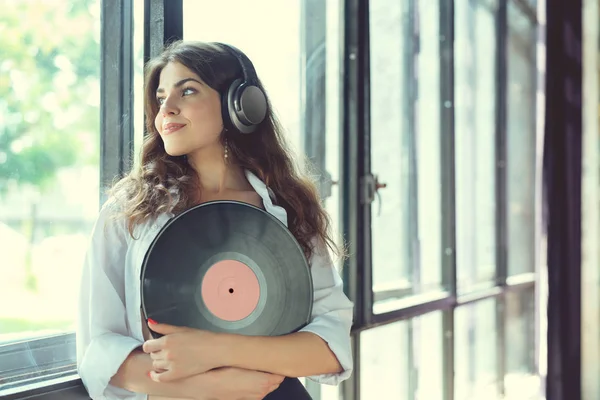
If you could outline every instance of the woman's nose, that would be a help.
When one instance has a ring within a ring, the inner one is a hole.
[[[161,106],[161,113],[165,115],[175,115],[179,113],[179,109],[177,105],[175,100],[170,97],[167,97],[163,102]]]

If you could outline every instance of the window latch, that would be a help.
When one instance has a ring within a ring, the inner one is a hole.
[[[379,190],[387,187],[387,184],[379,182],[378,177],[372,174],[365,175],[361,179],[361,204],[371,204],[375,200],[376,196],[378,200],[378,217],[381,212],[381,198]]]

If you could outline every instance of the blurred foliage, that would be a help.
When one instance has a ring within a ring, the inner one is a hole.
[[[8,190],[9,185],[34,185],[42,190],[52,183],[58,169],[76,164],[97,163],[99,158],[100,51],[99,10],[98,0],[49,1],[45,0],[0,0],[0,123],[0,196]]]

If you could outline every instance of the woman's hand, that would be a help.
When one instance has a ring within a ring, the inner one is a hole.
[[[199,399],[204,400],[261,400],[270,393],[278,388],[284,378],[283,376],[260,372],[230,367],[225,367],[210,371],[200,376],[203,380],[202,387],[197,390],[201,394]]]
[[[165,336],[159,338],[146,341],[143,346],[143,351],[151,356],[153,363],[153,369],[150,373],[150,378],[157,382],[168,382],[200,374],[212,369],[225,366],[222,361],[226,350],[225,346],[220,344],[219,334],[208,331],[157,323],[149,319],[150,329]]]

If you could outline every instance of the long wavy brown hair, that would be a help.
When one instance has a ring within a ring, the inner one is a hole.
[[[117,200],[121,210],[127,221],[128,230],[132,236],[137,225],[164,212],[171,211],[176,215],[194,206],[200,186],[197,174],[187,162],[186,157],[175,157],[167,154],[160,136],[155,127],[155,118],[159,110],[156,94],[161,71],[168,63],[175,62],[181,63],[199,76],[203,82],[222,95],[234,79],[244,76],[239,63],[223,46],[215,43],[177,41],[167,46],[163,53],[148,62],[145,68],[145,93],[144,97],[146,129],[139,161],[132,171],[115,184],[109,193]],[[240,134],[231,128],[222,132],[221,141],[227,141],[231,161],[255,174],[274,192],[277,204],[286,210],[288,218],[288,228],[299,243],[308,259],[312,256],[315,243],[328,246],[337,257],[344,257],[343,246],[337,246],[331,235],[329,217],[323,207],[315,184],[308,173],[301,173],[283,136],[281,127],[269,102],[267,116],[252,134]],[[305,166],[311,166],[306,159]],[[261,82],[257,84],[264,90]]]

